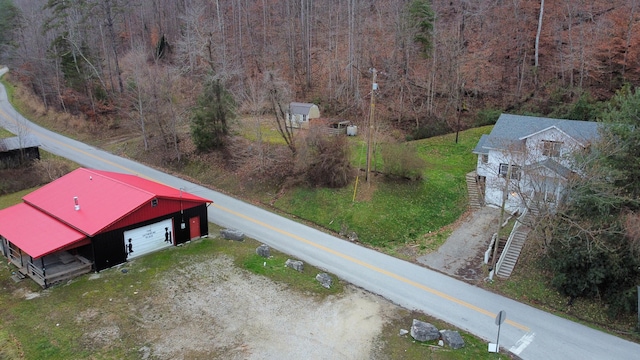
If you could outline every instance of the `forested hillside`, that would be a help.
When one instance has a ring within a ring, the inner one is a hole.
[[[207,77],[219,78],[245,112],[261,112],[268,81],[286,90],[288,100],[318,102],[323,114],[361,122],[368,114],[372,67],[378,70],[378,120],[407,131],[423,126],[453,130],[461,114],[461,128],[474,125],[477,113],[490,109],[566,116],[568,106],[586,92],[594,99],[607,99],[625,83],[637,84],[640,76],[638,49],[638,3],[634,0],[563,0],[559,1],[433,0],[180,0],[47,0],[1,0],[0,23],[3,62],[7,63],[49,107],[85,115],[89,121],[108,124],[129,122],[136,131],[148,131],[170,141],[172,129],[185,121]]]

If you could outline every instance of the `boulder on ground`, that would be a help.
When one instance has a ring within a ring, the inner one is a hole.
[[[316,280],[320,282],[322,286],[328,289],[330,289],[330,288],[332,284],[332,280],[331,276],[326,273],[320,273],[316,276]]]
[[[256,253],[260,256],[265,258],[269,258],[270,256],[270,249],[268,245],[264,244],[262,244],[256,249]]]
[[[304,268],[304,264],[302,261],[296,260],[288,259],[285,264],[286,267],[292,268],[297,271],[302,272]]]
[[[244,233],[238,230],[234,229],[221,229],[220,231],[220,235],[225,239],[233,240],[238,241],[243,241],[245,237]]]
[[[411,335],[415,340],[425,342],[423,341],[428,341],[435,340],[440,338],[440,333],[438,329],[433,325],[413,318],[413,323],[410,332]]]
[[[458,349],[463,348],[465,344],[464,340],[461,336],[458,331],[447,330],[440,331],[444,344],[449,347],[453,349]]]

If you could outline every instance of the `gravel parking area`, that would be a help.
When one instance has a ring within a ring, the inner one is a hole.
[[[143,336],[151,345],[140,349],[141,359],[330,359],[376,359],[375,342],[384,325],[399,308],[382,298],[352,286],[346,286],[344,293],[321,300],[290,290],[284,285],[239,269],[234,266],[232,260],[221,256],[215,259],[181,268],[178,272],[160,280],[163,292],[148,300],[140,310]]]

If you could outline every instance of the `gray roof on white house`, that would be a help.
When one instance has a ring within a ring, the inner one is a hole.
[[[489,152],[489,148],[484,146],[487,144],[487,140],[489,136],[490,135],[484,134],[480,138],[478,143],[473,151],[473,153],[478,154],[488,154]]]
[[[570,136],[585,145],[593,140],[598,138],[600,123],[594,122],[527,116],[506,114],[502,114],[497,121],[489,135],[482,136],[473,152],[477,154],[487,154],[490,149],[505,149],[514,146],[522,146],[526,138],[534,134],[554,127]]]
[[[26,135],[21,137],[15,137],[0,139],[0,152],[6,151],[17,150],[23,148],[38,147],[41,145],[39,140],[37,137],[30,135]]]

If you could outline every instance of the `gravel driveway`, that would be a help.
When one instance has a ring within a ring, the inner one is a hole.
[[[418,258],[418,263],[451,276],[457,277],[471,281],[481,280],[483,276],[481,269],[483,263],[484,253],[487,249],[492,236],[497,230],[499,219],[500,209],[486,206],[468,214],[459,221],[454,230],[445,243],[436,251]]]

